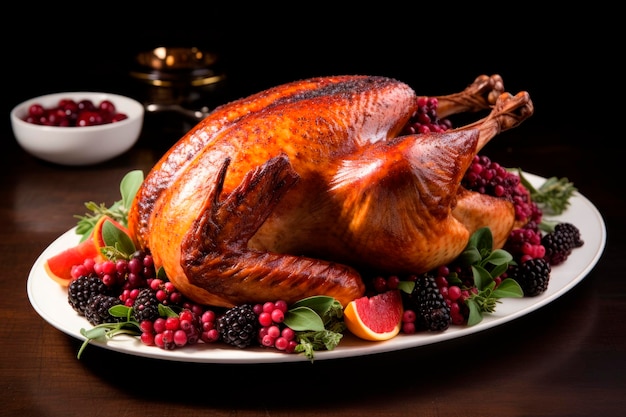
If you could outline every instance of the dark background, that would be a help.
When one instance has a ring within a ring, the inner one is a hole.
[[[136,52],[159,46],[196,46],[217,52],[228,76],[228,91],[223,100],[240,97],[283,82],[317,75],[363,74],[395,77],[410,84],[420,95],[439,95],[460,91],[479,75],[498,73],[503,76],[507,90],[514,93],[524,89],[530,93],[535,106],[535,115],[520,127],[512,140],[532,140],[533,132],[549,130],[558,132],[553,141],[568,141],[571,129],[589,131],[595,144],[610,140],[621,120],[619,105],[611,104],[621,100],[622,82],[619,61],[624,48],[620,45],[618,13],[598,2],[584,7],[550,10],[522,3],[493,5],[485,3],[454,7],[449,3],[418,3],[396,4],[391,0],[368,5],[364,2],[347,5],[321,2],[287,3],[280,7],[259,3],[251,4],[177,1],[164,4],[149,2],[116,3],[92,3],[50,2],[45,5],[15,4],[13,12],[3,12],[3,61],[6,88],[4,96],[5,129],[10,129],[8,114],[13,106],[30,97],[53,92],[87,90],[134,94],[129,73]]]

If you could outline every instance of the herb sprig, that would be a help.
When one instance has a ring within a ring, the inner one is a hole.
[[[521,183],[529,190],[532,201],[542,208],[546,214],[556,215],[560,215],[569,207],[571,203],[570,199],[577,190],[573,183],[569,181],[566,177],[559,178],[555,177],[551,177],[547,179],[536,189],[523,174],[522,169],[517,169]]]
[[[296,333],[296,337],[299,343],[295,350],[297,353],[304,353],[307,358],[313,361],[314,357],[314,351],[319,350],[333,350],[339,343],[343,336],[343,333],[346,328],[343,318],[343,308],[340,302],[333,297],[325,296],[312,296],[301,300],[293,304],[285,315],[284,324],[293,329]]]
[[[116,305],[108,309],[110,316],[119,318],[121,321],[114,323],[105,323],[99,324],[89,329],[81,328],[80,333],[86,338],[78,351],[77,358],[80,359],[83,352],[90,342],[94,340],[106,341],[120,334],[126,334],[132,336],[141,336],[141,330],[140,323],[133,318],[133,308],[125,305]],[[158,305],[159,316],[164,317],[174,317],[179,315],[171,307],[160,304]]]
[[[142,170],[134,170],[127,173],[120,182],[120,188],[121,200],[116,201],[109,208],[103,203],[98,204],[92,201],[84,203],[89,212],[82,215],[73,216],[78,219],[76,233],[81,236],[81,242],[88,238],[100,218],[105,215],[115,220],[127,228],[128,224],[128,213],[133,200],[144,178]]]
[[[523,291],[515,279],[506,278],[500,282],[497,288],[495,279],[506,271],[509,265],[516,264],[511,254],[505,250],[501,249],[492,250],[493,246],[493,237],[491,231],[487,226],[479,229],[471,236],[465,249],[457,259],[461,265],[470,266],[477,292],[472,292],[466,303],[469,309],[468,326],[472,326],[481,322],[483,318],[483,313],[493,313],[501,298],[523,298]],[[453,275],[450,279],[452,283],[460,285],[462,281]]]

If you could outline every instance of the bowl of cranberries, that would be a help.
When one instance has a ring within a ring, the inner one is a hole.
[[[122,95],[100,92],[63,92],[36,97],[20,103],[12,109],[10,116],[14,136],[23,149],[39,159],[57,164],[77,166],[103,163],[126,152],[136,143],[142,130],[144,115],[144,106],[136,100]]]

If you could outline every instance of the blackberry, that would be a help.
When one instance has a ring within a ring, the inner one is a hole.
[[[518,265],[511,265],[507,272],[507,276],[516,280],[524,292],[524,296],[530,297],[539,295],[545,291],[548,287],[551,270],[550,264],[543,258],[532,258]]]
[[[431,331],[444,331],[449,327],[451,320],[450,306],[446,302],[437,285],[435,276],[430,274],[424,274],[415,281],[415,287],[410,294],[402,293],[405,301],[405,306],[415,311],[417,317],[415,323],[417,328],[425,329]]]
[[[72,308],[81,315],[85,315],[85,311],[91,297],[98,294],[112,295],[109,287],[97,275],[91,274],[81,276],[71,282],[68,287],[68,301]]]
[[[258,317],[254,311],[252,305],[248,304],[244,304],[229,309],[217,319],[217,329],[221,338],[226,343],[241,348],[245,348],[251,345],[253,341],[257,340],[257,335],[259,328],[259,324]]]
[[[133,303],[133,316],[139,323],[145,320],[152,321],[156,320],[159,316],[159,301],[156,296],[156,292],[149,288],[142,288]]]
[[[552,265],[557,265],[563,263],[569,256],[574,248],[582,246],[585,243],[581,240],[579,228],[570,223],[565,222],[557,224],[552,232],[548,233],[542,237],[542,244],[546,250],[544,258],[546,261]]]
[[[110,315],[109,310],[113,306],[122,304],[121,300],[117,297],[104,294],[97,294],[91,297],[85,309],[85,316],[89,323],[95,326],[104,323],[113,323],[121,321],[125,319],[116,317]]]

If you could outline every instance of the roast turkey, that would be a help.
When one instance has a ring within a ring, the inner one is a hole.
[[[462,189],[461,181],[474,156],[497,134],[518,125],[534,112],[528,92],[508,94],[499,75],[480,76],[462,92],[439,97],[439,116],[484,110],[487,115],[470,124],[444,133],[402,135],[402,131],[418,108],[418,96],[408,84],[382,76],[358,76],[317,77],[281,85],[218,107],[177,142],[151,169],[137,194],[129,213],[129,229],[137,246],[149,252],[178,289],[190,299],[203,304],[223,307],[281,299],[290,303],[314,295],[333,296],[344,305],[364,294],[363,273],[421,273],[454,260],[465,247],[470,235],[481,226],[491,227],[495,247],[502,247],[515,222],[514,209],[510,202]]]

